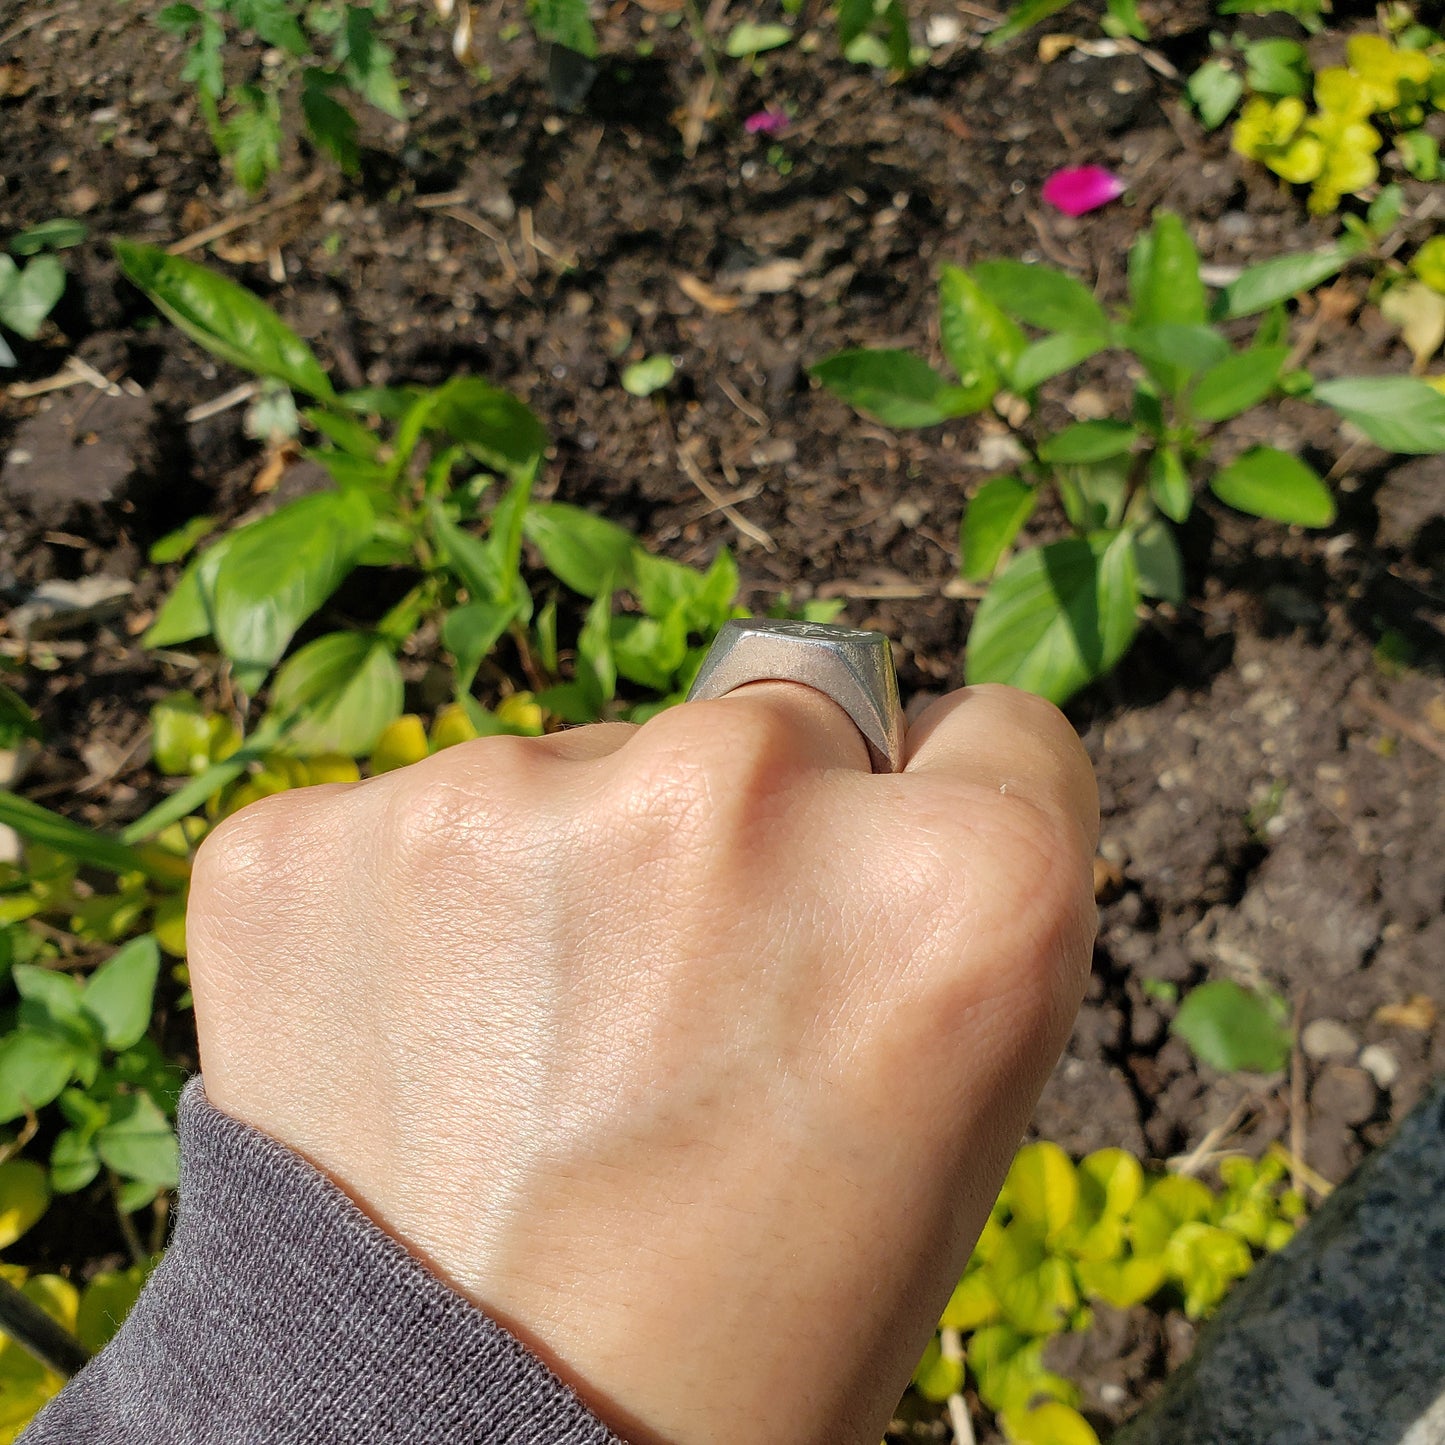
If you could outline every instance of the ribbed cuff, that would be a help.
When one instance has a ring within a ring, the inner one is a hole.
[[[359,1210],[344,1193],[296,1153],[211,1106],[198,1076],[187,1085],[180,1100],[181,1198],[173,1242],[116,1339],[35,1419],[22,1445],[459,1445],[620,1445],[616,1438],[522,1343],[443,1283]]]

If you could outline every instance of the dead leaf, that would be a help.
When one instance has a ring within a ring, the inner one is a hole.
[[[1039,59],[1045,64],[1051,64],[1078,44],[1078,38],[1070,34],[1045,34],[1038,43],[1037,51]]]
[[[212,245],[212,250],[221,260],[234,264],[259,264],[267,260],[269,249],[256,241],[242,240],[217,240]]]
[[[1445,734],[1445,696],[1437,695],[1429,700],[1424,709],[1424,715],[1427,722],[1434,730]]]
[[[1122,893],[1124,885],[1124,870],[1116,863],[1100,855],[1096,855],[1093,864],[1094,892],[1095,901],[1099,903],[1113,902]]]
[[[11,97],[19,98],[29,93],[35,86],[35,82],[23,66],[18,64],[0,65],[0,98]]]
[[[252,484],[252,492],[257,495],[263,495],[275,489],[290,464],[299,454],[299,449],[292,441],[287,443],[269,452],[261,468]]]
[[[678,286],[687,297],[706,310],[715,314],[724,315],[729,314],[737,310],[741,303],[737,298],[720,294],[698,278],[687,273],[677,272],[675,278]]]
[[[793,289],[803,272],[805,263],[795,258],[776,258],[747,269],[730,273],[724,278],[731,288],[748,295],[777,294]]]
[[[1391,287],[1379,301],[1381,313],[1399,328],[1403,339],[1414,357],[1414,371],[1419,374],[1445,342],[1445,298],[1418,280]]]
[[[1378,1007],[1373,1016],[1374,1021],[1382,1025],[1401,1028],[1419,1032],[1428,1032],[1434,1027],[1438,1014],[1438,1009],[1434,1000],[1425,994],[1416,994],[1406,1001],[1399,1003],[1386,1004]]]

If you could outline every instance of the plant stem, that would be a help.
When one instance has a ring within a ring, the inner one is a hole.
[[[110,1188],[121,1232],[134,1264],[144,1266],[149,1258],[131,1216],[121,1207],[120,1194],[120,1178],[111,1170],[110,1177]]]
[[[704,68],[711,82],[715,96],[720,95],[721,89],[721,77],[714,48],[696,0],[684,0],[684,7],[690,31],[699,49]]]

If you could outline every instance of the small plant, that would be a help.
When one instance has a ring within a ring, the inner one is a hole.
[[[1313,399],[1330,406],[1383,448],[1404,453],[1445,450],[1445,397],[1415,377],[1377,377],[1318,381],[1291,365],[1283,301],[1347,264],[1355,251],[1343,245],[1325,253],[1277,258],[1249,269],[1212,301],[1200,278],[1198,254],[1180,219],[1166,210],[1131,248],[1128,307],[1112,316],[1079,281],[1047,266],[1003,260],[943,269],[939,285],[941,346],[956,376],[952,381],[912,352],[849,350],[816,363],[811,372],[828,389],[888,426],[929,427],[992,408],[1012,424],[1019,469],[986,481],[973,495],[959,531],[963,576],[989,585],[969,635],[965,661],[969,682],[1009,682],[1060,702],[1117,664],[1134,642],[1141,599],[1183,600],[1183,566],[1171,527],[1188,519],[1202,484],[1227,505],[1257,517],[1309,527],[1329,526],[1336,506],[1323,480],[1304,459],[1276,448],[1257,445],[1227,459],[1214,455],[1220,426],[1278,393]],[[1053,433],[1038,426],[1043,384],[1102,352],[1121,352],[1138,370],[1129,417],[1081,421]],[[1049,492],[1056,498],[1069,536],[1010,555],[1019,533]],[[1233,343],[1223,323],[1264,313],[1248,343]]]
[[[0,326],[27,340],[34,340],[64,291],[66,280],[65,268],[53,252],[79,244],[87,235],[83,223],[57,217],[16,234],[9,242],[9,255],[0,254]],[[15,367],[18,360],[0,333],[0,367]],[[27,258],[19,263],[11,257]]]
[[[479,378],[458,377],[439,387],[337,392],[311,350],[252,293],[200,266],[148,248],[117,242],[123,269],[184,331],[217,355],[302,398],[296,412],[317,437],[306,453],[330,473],[335,486],[299,499],[212,541],[192,560],[146,634],[149,645],[171,647],[209,635],[229,661],[233,682],[249,696],[269,681],[269,709],[242,746],[230,739],[185,797],[194,807],[272,751],[304,759],[365,756],[404,708],[398,653],[424,620],[434,624],[453,662],[456,703],[478,733],[514,730],[509,715],[473,696],[473,685],[493,649],[506,640],[541,709],[568,722],[632,715],[681,696],[713,633],[733,612],[738,573],[726,550],[706,574],[648,554],[626,530],[567,504],[533,501],[532,486],[547,445],[547,434],[525,405]],[[370,628],[325,632],[286,657],[293,638],[356,567],[411,579],[400,598]],[[539,608],[522,570],[524,542],[531,542],[552,576],[590,603],[573,643],[560,642],[557,593]],[[494,668],[487,685],[498,704],[515,692]],[[194,528],[161,544],[167,557],[182,554]],[[618,684],[647,690],[646,699],[626,702]],[[467,528],[484,521],[485,539]]]
[[[1007,43],[1069,7],[1074,0],[1019,0],[1007,12],[1001,25],[990,34],[988,43],[992,48]],[[1137,0],[1106,0],[1105,13],[1099,24],[1107,36],[1126,37],[1142,42],[1150,39],[1150,33],[1139,13]]]
[[[164,7],[155,19],[162,28],[191,42],[182,78],[192,83],[218,152],[229,160],[239,184],[255,191],[281,166],[283,153],[282,98],[295,90],[308,137],[349,174],[359,167],[358,126],[346,97],[364,101],[394,119],[407,118],[390,51],[377,33],[390,8],[386,0],[363,6],[343,0],[201,0],[196,4],[181,2]],[[277,63],[237,42],[253,36]],[[241,68],[233,58],[228,75],[227,53],[250,60]]]
[[[1291,185],[1310,185],[1309,208],[1315,215],[1335,212],[1345,198],[1365,195],[1380,178],[1382,153],[1404,174],[1429,182],[1441,176],[1439,141],[1424,123],[1445,104],[1445,41],[1434,31],[1395,15],[1399,23],[1395,34],[1359,34],[1348,39],[1346,64],[1313,72],[1304,45],[1287,39],[1245,40],[1237,36],[1231,49],[1219,35],[1212,39],[1218,54],[1192,75],[1187,90],[1207,128],[1221,126],[1242,97],[1247,97],[1233,129],[1232,146],[1237,153],[1261,163]]]
[[[1163,1294],[1178,1297],[1190,1319],[1207,1317],[1261,1254],[1284,1247],[1305,1214],[1305,1199],[1285,1185],[1286,1161],[1275,1153],[1257,1163],[1238,1155],[1220,1162],[1221,1189],[1214,1193],[1200,1180],[1175,1174],[1147,1175],[1135,1157],[1119,1149],[1103,1149],[1075,1163],[1055,1144],[1040,1141],[1020,1149],[978,1243],[914,1377],[914,1387],[924,1398],[940,1403],[961,1392],[967,1374],[1008,1439],[1024,1445],[1097,1445],[1097,1437],[1077,1409],[1080,1394],[1071,1382],[1045,1368],[1044,1349],[1054,1335],[1091,1328],[1090,1301],[1127,1309]]]

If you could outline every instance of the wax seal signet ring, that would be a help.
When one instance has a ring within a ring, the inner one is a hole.
[[[801,621],[752,618],[729,620],[720,630],[689,693],[688,701],[716,698],[754,681],[793,681],[824,693],[847,713],[867,743],[874,773],[902,771],[904,724],[889,640],[882,633]]]

